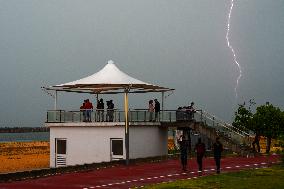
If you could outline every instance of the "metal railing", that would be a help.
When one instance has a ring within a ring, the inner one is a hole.
[[[56,123],[79,122],[90,122],[88,121],[95,122],[125,122],[125,116],[124,111],[118,110],[109,111],[97,110],[90,111],[90,118],[88,119],[86,115],[88,113],[85,111],[76,111],[54,110],[48,110],[47,113],[47,118],[46,123]],[[154,121],[163,122],[189,121],[194,119],[196,121],[201,121],[201,117],[198,113],[191,116],[186,111],[174,110],[168,110],[160,111],[159,113],[151,112],[145,109],[137,109],[133,110],[129,110],[129,122],[150,122]]]
[[[132,110],[129,110],[129,122],[150,122],[154,121],[159,122],[169,122],[190,121],[203,122],[208,126],[214,128],[219,134],[232,140],[238,143],[244,143],[249,134],[235,127],[230,124],[225,122],[213,115],[203,110],[197,110],[191,115],[189,111],[183,110],[164,110],[160,112],[156,115],[155,112],[150,112],[146,109],[136,109]],[[57,123],[80,122],[88,121],[95,122],[124,122],[125,118],[124,111],[118,110],[107,111],[99,110],[94,110],[90,111],[90,118],[86,120],[86,111],[76,111],[54,110],[48,110],[46,123]]]
[[[205,124],[205,126],[213,128],[217,133],[220,136],[229,140],[232,144],[236,144],[240,147],[245,147],[250,145],[249,134],[239,129],[209,113],[205,111],[201,110],[197,110],[192,114],[185,110],[164,110],[160,112],[156,116],[155,112],[150,112],[146,109],[135,109],[133,110],[129,110],[129,122],[150,122],[154,121],[159,122],[188,122],[192,121],[197,122],[201,122]],[[82,122],[86,121],[86,111],[75,111],[55,110],[51,110],[47,112],[47,123],[59,123],[78,122]],[[90,122],[125,122],[125,115],[124,111],[118,110],[108,111],[98,110],[90,111]]]
[[[248,139],[249,135],[248,133],[230,124],[207,112],[203,110],[196,113],[202,117],[202,120],[207,126],[212,127],[215,129],[218,134],[229,139],[233,141],[235,141],[235,143],[243,144],[248,143]]]

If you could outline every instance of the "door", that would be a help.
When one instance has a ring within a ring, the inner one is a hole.
[[[57,138],[55,140],[55,166],[58,167],[62,166],[66,166],[67,152],[67,139]]]
[[[111,160],[118,160],[123,159],[123,139],[121,138],[111,138],[110,141],[111,146],[110,149],[111,147],[110,153],[111,151]]]

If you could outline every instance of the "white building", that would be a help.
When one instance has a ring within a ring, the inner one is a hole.
[[[163,109],[163,101],[164,93],[173,89],[166,88],[146,83],[131,77],[119,70],[111,60],[107,65],[100,71],[88,77],[64,84],[47,87],[43,89],[55,91],[55,110],[48,111],[47,120],[45,126],[50,128],[50,166],[53,167],[85,164],[101,162],[107,162],[120,159],[125,159],[127,164],[130,159],[153,157],[167,155],[167,141],[168,135],[167,128],[161,127],[160,122],[147,122],[149,116],[149,112],[145,111],[136,112],[137,116],[135,119],[130,116],[128,111],[128,94],[139,92],[162,92],[162,104],[161,108]],[[123,112],[115,111],[113,122],[96,122],[96,111],[92,111],[93,122],[82,122],[82,112],[78,111],[66,112],[68,111],[57,110],[57,100],[56,96],[58,91],[88,93],[95,94],[124,93],[125,99],[125,109]]]
[[[50,127],[50,166],[55,167],[69,165],[78,165],[88,163],[107,162],[122,159],[126,159],[125,138],[125,126],[124,122],[111,122],[98,123],[94,122],[92,123],[46,123],[46,126]],[[151,157],[163,156],[167,155],[167,145],[168,133],[167,128],[160,127],[158,123],[156,124],[144,122],[137,125],[130,125],[129,134],[129,158],[131,159]]]

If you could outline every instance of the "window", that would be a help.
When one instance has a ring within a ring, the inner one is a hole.
[[[123,155],[123,140],[121,139],[113,139],[111,140],[112,144],[112,151],[113,155]]]

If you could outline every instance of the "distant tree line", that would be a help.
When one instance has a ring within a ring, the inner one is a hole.
[[[0,133],[18,133],[33,132],[49,132],[49,128],[45,127],[2,127],[4,128],[0,128]]]
[[[284,140],[284,111],[281,111],[280,108],[274,106],[268,102],[264,105],[256,107],[256,111],[252,113],[252,108],[255,104],[254,100],[249,100],[249,103],[240,104],[235,114],[235,118],[233,124],[236,127],[249,133],[253,134],[257,136],[263,136],[267,138],[266,154],[270,152],[271,139],[279,139]]]

